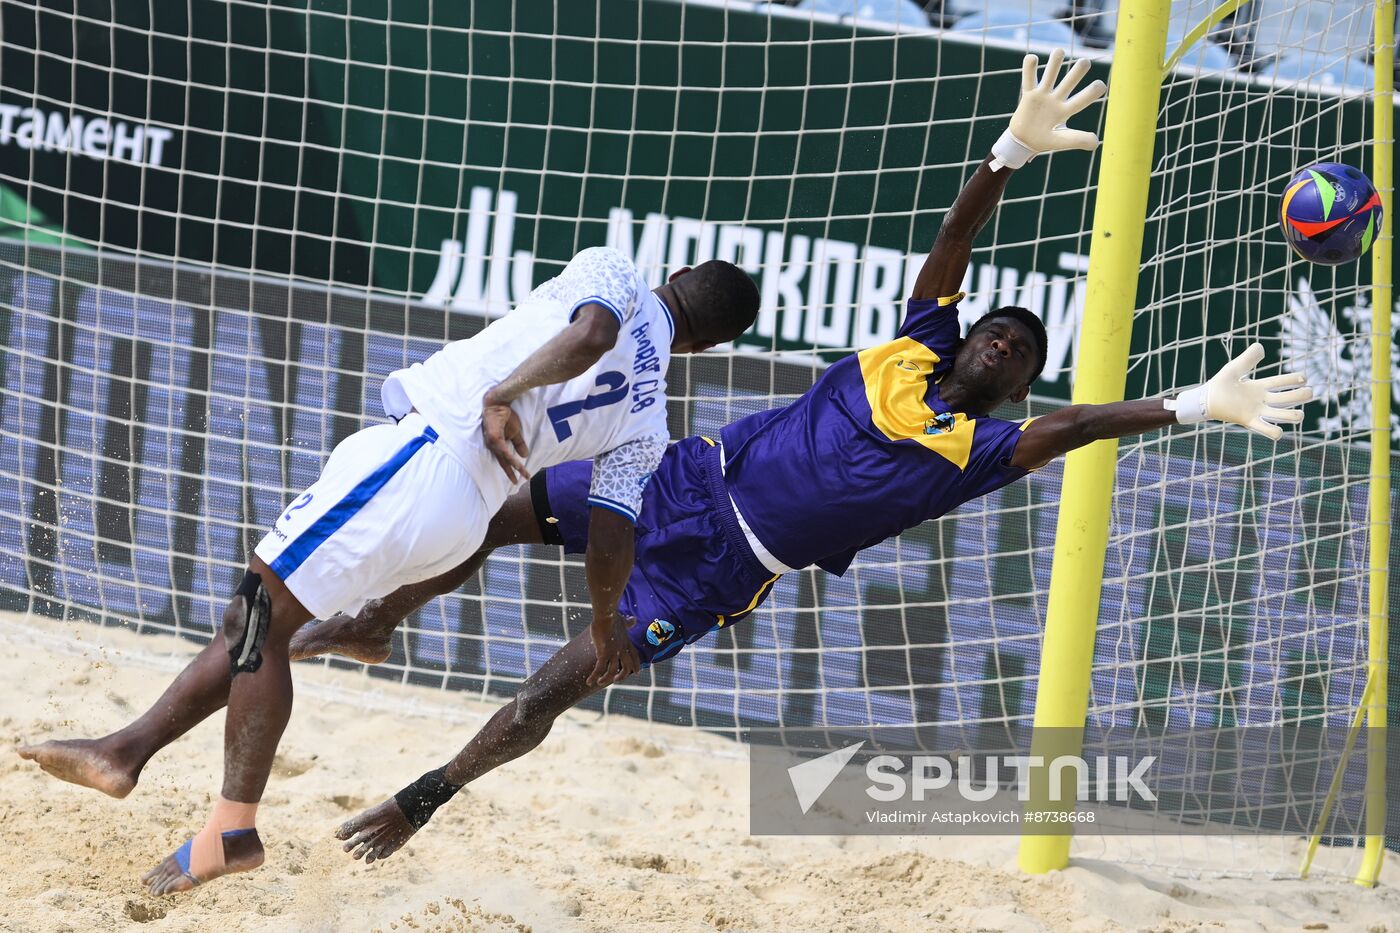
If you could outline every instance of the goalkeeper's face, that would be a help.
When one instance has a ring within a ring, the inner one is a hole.
[[[1028,395],[1038,360],[1038,351],[1035,339],[1026,325],[1012,318],[994,318],[980,323],[969,332],[958,351],[953,368],[958,383],[973,391],[989,410],[1007,401],[1020,402]]]

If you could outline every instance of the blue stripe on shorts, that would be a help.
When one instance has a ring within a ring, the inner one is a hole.
[[[438,433],[429,425],[419,436],[412,439],[383,464],[353,488],[335,505],[323,514],[284,549],[269,567],[281,580],[285,580],[300,567],[317,548],[364,507],[369,501],[408,461],[425,444],[436,442]]]

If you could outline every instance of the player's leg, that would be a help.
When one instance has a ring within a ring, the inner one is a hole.
[[[223,707],[226,703],[230,679],[228,655],[221,630],[175,679],[161,696],[144,714],[121,730],[97,739],[52,740],[18,748],[20,757],[36,762],[46,772],[65,781],[95,789],[114,797],[123,798],[134,788],[145,765],[156,752]]]
[[[370,665],[385,662],[391,656],[393,633],[401,622],[436,596],[455,591],[475,575],[491,552],[490,548],[483,548],[466,561],[444,574],[429,580],[403,587],[383,599],[370,601],[354,616],[340,613],[304,626],[294,635],[289,648],[291,660],[303,660],[326,654],[336,654]]]
[[[445,768],[445,780],[455,786],[464,785],[537,747],[549,733],[558,716],[602,688],[586,683],[596,661],[590,634],[585,630],[567,643],[523,682],[514,699],[497,711]],[[389,856],[409,840],[426,823],[426,819],[410,821],[394,796],[345,822],[336,832],[337,838],[345,841],[344,850],[369,862]]]
[[[231,681],[227,646],[222,627],[211,642],[189,663],[148,710],[121,730],[97,739],[54,740],[17,749],[21,757],[37,762],[45,772],[66,781],[95,789],[121,799],[134,788],[146,763],[160,750],[226,705]],[[296,615],[300,607],[280,606],[284,598],[292,599],[281,582],[256,557],[246,573],[256,574],[272,598],[273,611],[285,615]],[[226,608],[222,620],[237,622],[247,606],[247,595],[239,594]]]
[[[17,749],[20,757],[37,762],[44,771],[63,780],[102,791],[120,799],[134,788],[145,765],[156,753],[227,704],[230,685],[229,657],[222,628],[145,713],[121,730],[97,739],[54,740]],[[325,474],[354,466],[365,445],[358,433],[337,447],[325,466]],[[246,598],[238,596],[225,611],[223,620],[238,619],[237,606],[246,604]],[[287,521],[298,511],[295,502],[278,521]]]
[[[231,681],[228,652],[222,627],[211,642],[189,663],[148,710],[121,730],[97,739],[54,740],[17,749],[21,757],[36,761],[45,772],[66,781],[93,788],[115,797],[124,797],[134,788],[146,763],[159,751],[227,704]],[[256,573],[270,593],[287,593],[280,581],[256,558],[247,573]],[[236,597],[224,612],[224,620],[236,619],[245,604],[243,596]],[[280,610],[283,615],[295,614],[289,606]],[[276,613],[280,595],[273,605]]]
[[[316,612],[327,614],[391,592],[399,586],[439,575],[477,549],[487,525],[486,505],[466,470],[445,450],[434,447],[438,435],[419,417],[359,432],[338,447],[318,482],[282,515],[258,547],[243,593],[251,581],[261,581],[248,605],[261,608],[242,619],[226,618],[224,628],[232,679],[228,689],[223,790],[204,829],[145,876],[151,894],[172,894],[227,873],[253,868],[261,861],[261,844],[253,830],[256,813],[293,700],[288,646],[292,634]]]
[[[245,647],[248,658],[260,657],[255,670],[241,670],[230,678],[231,652],[222,658],[229,708],[225,731],[225,773],[222,791],[206,827],[142,878],[153,896],[183,891],[226,874],[250,870],[263,864],[264,850],[255,828],[256,813],[280,738],[291,713],[292,691],[287,647],[290,634],[312,617],[273,570],[258,556],[253,557],[239,595],[225,614],[222,634],[238,641],[235,647]]]
[[[381,600],[372,600],[354,617],[338,614],[328,619],[304,626],[295,633],[290,644],[291,660],[299,660],[329,653],[339,654],[369,664],[383,663],[391,654],[393,633],[404,619],[435,597],[455,591],[476,575],[488,555],[496,548],[510,545],[544,543],[528,487],[512,495],[492,519],[482,546],[474,556],[446,573],[428,580],[403,587]]]

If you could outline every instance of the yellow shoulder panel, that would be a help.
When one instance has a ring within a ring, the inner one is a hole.
[[[909,337],[902,338],[859,352],[858,357],[874,425],[890,440],[912,439],[952,463],[960,470],[965,469],[970,456],[975,423],[960,412],[955,414],[947,425],[939,425],[937,416],[924,401],[932,371],[940,358],[936,353]]]

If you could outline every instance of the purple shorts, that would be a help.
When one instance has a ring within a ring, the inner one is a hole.
[[[668,658],[707,633],[743,618],[764,600],[778,578],[762,566],[744,538],[724,485],[717,447],[705,438],[691,437],[669,447],[644,491],[636,532],[635,564],[618,609],[637,620],[628,633],[645,666]],[[547,543],[562,545],[567,553],[585,552],[591,508],[587,503],[592,472],[592,461],[574,461],[546,469],[531,483],[535,510]]]

